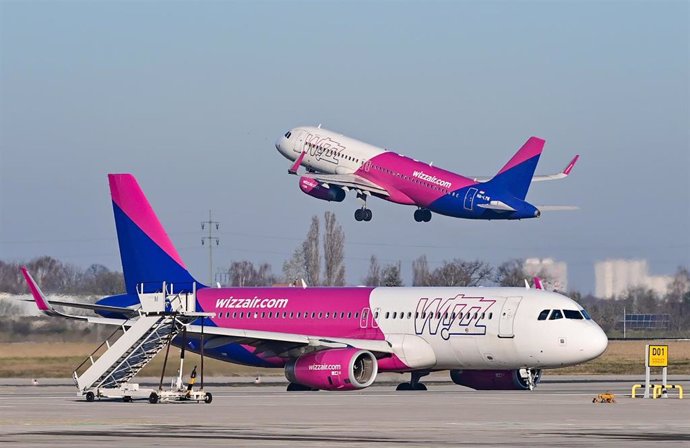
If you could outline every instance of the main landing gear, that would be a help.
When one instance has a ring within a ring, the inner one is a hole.
[[[373,214],[371,210],[363,207],[364,208],[357,209],[354,214],[355,220],[358,221],[364,221],[366,222],[371,221]]]
[[[414,218],[416,222],[428,222],[431,220],[432,214],[430,210],[422,208],[420,208],[414,211]]]
[[[357,197],[361,202],[362,205],[361,208],[356,210],[354,214],[355,220],[359,222],[360,221],[364,221],[366,222],[371,221],[373,214],[371,210],[366,207],[366,200],[368,195],[361,192],[357,192]]]
[[[422,383],[418,382],[422,377],[427,375],[431,372],[427,371],[412,371],[411,374],[411,382],[401,383],[396,387],[396,391],[426,391],[427,387]]]

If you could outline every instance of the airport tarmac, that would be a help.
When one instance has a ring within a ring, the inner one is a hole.
[[[630,387],[639,377],[614,381],[609,376],[586,381],[551,376],[534,391],[474,391],[442,381],[429,381],[429,392],[395,392],[393,384],[384,384],[353,392],[286,392],[280,383],[256,386],[245,380],[232,387],[210,378],[206,388],[214,397],[212,404],[176,403],[151,405],[146,400],[127,403],[116,401],[87,402],[76,396],[76,389],[62,380],[31,387],[29,380],[3,380],[0,389],[0,446],[38,446],[251,446],[255,447],[312,446],[361,447],[367,445],[418,447],[443,446],[650,446],[658,441],[670,446],[690,445],[690,400],[668,399],[646,400],[629,398]],[[616,394],[616,404],[592,404],[592,398],[605,390]],[[689,377],[672,380],[690,389]]]

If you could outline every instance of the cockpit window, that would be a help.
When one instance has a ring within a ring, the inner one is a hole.
[[[582,309],[583,310],[580,310],[582,314],[586,320],[591,320],[591,318],[589,314],[588,314],[586,310]]]
[[[291,134],[291,133],[289,130],[284,136],[288,139],[290,138]]]
[[[566,319],[575,319],[582,320],[583,318],[579,311],[575,310],[563,310]]]
[[[550,311],[550,310],[547,309],[542,311],[541,312],[538,317],[538,320],[546,320]]]
[[[549,320],[551,320],[562,319],[563,317],[561,310],[553,310],[549,318]]]

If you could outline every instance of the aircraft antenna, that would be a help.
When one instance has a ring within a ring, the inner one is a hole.
[[[208,227],[208,235],[201,238],[202,246],[207,244],[209,253],[209,285],[213,285],[213,247],[215,242],[215,246],[219,246],[220,241],[219,237],[214,235],[214,231],[218,231],[219,229],[220,222],[212,220],[212,212],[213,211],[209,210],[209,216],[208,221],[203,221],[201,224],[201,229],[204,230]]]

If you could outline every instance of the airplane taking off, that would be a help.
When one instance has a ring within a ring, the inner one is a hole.
[[[300,166],[305,166],[308,172],[300,177],[299,186],[304,193],[322,200],[340,202],[344,200],[348,190],[354,190],[362,206],[355,211],[355,220],[360,221],[371,221],[373,212],[367,206],[367,197],[374,196],[399,204],[416,206],[413,219],[418,222],[429,222],[433,212],[447,216],[471,219],[510,220],[540,217],[540,209],[525,200],[531,182],[561,179],[568,176],[578,159],[577,154],[562,172],[550,175],[533,175],[546,141],[532,136],[499,172],[491,178],[475,178],[465,177],[454,173],[319,127],[297,127],[287,132],[276,141],[275,145],[279,152],[294,163],[288,172],[296,175]],[[571,209],[575,207],[555,207],[543,206],[542,210]]]
[[[557,368],[585,362],[601,355],[607,347],[607,336],[581,306],[566,296],[540,289],[488,287],[322,287],[210,288],[198,283],[189,272],[133,176],[128,174],[111,174],[109,179],[126,290],[124,294],[103,298],[95,304],[74,304],[47,300],[25,268],[23,272],[39,309],[46,314],[117,326],[134,328],[141,319],[146,319],[144,294],[172,290],[194,300],[193,310],[210,314],[187,323],[187,349],[200,353],[203,333],[205,355],[229,362],[259,367],[283,368],[290,383],[287,390],[349,390],[365,388],[374,382],[379,372],[411,373],[411,380],[398,386],[398,390],[425,390],[420,378],[432,371],[449,370],[454,383],[478,389],[532,389],[541,377],[541,369]],[[54,305],[79,307],[94,310],[99,316],[74,316],[55,309]],[[182,340],[177,336],[172,342],[180,346]]]

